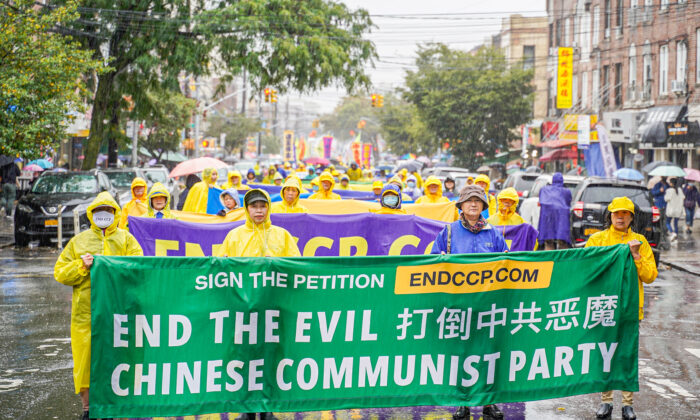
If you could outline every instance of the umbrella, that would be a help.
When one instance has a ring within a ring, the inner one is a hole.
[[[636,181],[640,181],[644,179],[644,175],[640,172],[634,169],[630,168],[621,168],[613,172],[613,176],[618,179]]]
[[[642,172],[647,173],[649,173],[654,169],[660,166],[670,166],[674,165],[673,163],[666,161],[657,161],[649,163],[642,168]]]
[[[661,177],[657,176],[653,176],[655,177],[650,178],[647,184],[647,188],[650,190],[659,182],[661,181]]]
[[[303,160],[305,164],[312,165],[322,165],[326,166],[330,164],[330,161],[327,159],[319,157],[310,157]]]
[[[4,166],[6,165],[14,162],[14,158],[10,156],[6,155],[0,155],[0,166]]]
[[[495,162],[488,165],[488,166],[492,168],[505,168],[506,166],[504,163],[500,162]]]
[[[685,168],[684,170],[686,174],[685,179],[691,181],[695,181],[700,182],[700,170],[689,168]]]
[[[537,166],[530,166],[525,169],[526,174],[527,173],[542,173],[543,171],[542,169]]]
[[[490,167],[486,165],[483,165],[477,169],[477,172],[486,172],[490,171]]]
[[[416,159],[416,155],[412,153],[408,153],[404,155],[399,159],[405,160],[412,159]]]
[[[432,163],[430,159],[426,156],[421,156],[416,159],[416,160],[424,164],[426,165],[424,166],[430,167],[431,163]]]
[[[686,173],[680,167],[676,166],[672,166],[668,165],[669,166],[659,166],[652,170],[649,174],[653,176],[680,177],[685,177]]]
[[[24,171],[39,172],[45,171],[43,170],[45,169],[39,166],[40,165],[33,164],[29,164],[23,168]]]
[[[35,164],[43,168],[44,169],[49,169],[54,167],[53,163],[46,159],[39,159],[29,162],[30,165]]]
[[[376,169],[380,170],[391,171],[393,168],[393,166],[389,165],[381,165],[376,168]]]
[[[224,158],[223,161],[229,163],[236,163],[238,160],[235,156],[231,155]]]
[[[196,173],[200,172],[207,168],[213,168],[218,169],[227,167],[226,163],[220,160],[208,157],[203,157],[185,161],[179,164],[170,172],[169,176],[172,178]]]
[[[395,170],[395,172],[397,172],[405,168],[409,172],[417,172],[421,170],[423,166],[424,165],[420,162],[413,160],[415,161],[411,161],[405,162],[398,166]]]

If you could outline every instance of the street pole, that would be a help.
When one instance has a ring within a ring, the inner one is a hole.
[[[137,159],[138,137],[138,124],[136,121],[132,121],[133,126],[132,139],[132,146],[131,163],[132,167],[136,167],[138,163]]]
[[[261,141],[262,127],[258,133],[258,140],[257,151],[258,159],[262,153],[262,145]],[[262,113],[262,93],[259,92],[258,99],[258,118],[261,119]]]
[[[194,131],[195,129],[194,138],[194,157],[197,158],[199,157],[199,134],[200,126],[199,128],[200,123],[199,104],[199,89],[198,91],[199,83],[198,78],[195,78],[195,87],[194,91],[195,95],[195,99],[197,107],[195,110],[195,124]]]

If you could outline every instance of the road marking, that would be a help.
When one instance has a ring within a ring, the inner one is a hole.
[[[653,390],[656,394],[666,399],[671,399],[671,396],[667,395],[666,390],[662,387],[650,382],[647,382],[647,386]]]
[[[699,358],[700,358],[700,349],[686,348],[684,349],[693,355]]]
[[[690,399],[695,400],[695,396],[689,392],[679,385],[672,381],[667,379],[648,378],[648,380],[657,384],[666,386],[672,391],[681,396]]]

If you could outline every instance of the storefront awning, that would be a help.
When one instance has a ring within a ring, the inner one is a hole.
[[[652,149],[656,148],[669,149],[691,149],[695,148],[700,140],[700,127],[697,121],[687,121],[687,106],[683,105],[673,106],[655,107],[648,110],[638,130],[638,137],[640,144],[640,149]]]
[[[577,158],[577,152],[570,149],[557,149],[546,153],[539,158],[539,162],[546,162],[554,160],[569,160]]]
[[[576,144],[577,144],[577,140],[559,139],[555,140],[550,140],[539,144],[537,147],[550,148],[560,148],[570,146]]]

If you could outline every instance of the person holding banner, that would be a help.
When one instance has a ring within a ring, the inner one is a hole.
[[[319,178],[319,182],[320,186],[319,190],[310,196],[309,199],[332,200],[340,200],[341,198],[339,194],[333,193],[333,189],[335,185],[335,181],[333,177],[330,172],[324,171]]]
[[[252,168],[248,170],[246,176],[246,185],[256,184],[256,173],[254,169]]]
[[[508,247],[502,235],[485,220],[481,213],[489,204],[486,200],[486,195],[484,189],[476,185],[463,187],[456,205],[461,211],[460,220],[447,225],[436,238],[430,254],[453,254],[509,252]],[[494,403],[483,406],[483,417],[487,419],[502,420],[504,417],[502,412]],[[470,420],[470,407],[459,407],[453,416],[453,420]]]
[[[307,213],[310,211],[306,207],[298,203],[302,188],[299,178],[295,176],[289,176],[283,186],[280,194],[282,198],[282,201],[274,203],[271,208],[271,213]]]
[[[525,222],[524,220],[516,211],[519,200],[519,196],[514,188],[510,187],[503,190],[497,195],[498,206],[498,210],[496,214],[490,216],[487,221],[502,233],[508,244],[511,251],[530,251],[536,249],[538,244],[537,240],[538,232],[535,228]]]
[[[166,187],[161,182],[157,182],[152,185],[151,191],[148,196],[148,210],[147,217],[159,219],[175,219],[176,217],[170,212],[170,195]]]
[[[375,195],[375,199],[378,200],[380,199],[382,191],[384,186],[382,182],[383,181],[376,180],[378,181],[374,181],[372,186],[372,190]]]
[[[497,202],[495,197],[489,194],[490,184],[490,178],[484,174],[479,174],[474,180],[474,184],[479,186],[484,189],[488,202],[487,208],[489,216],[496,214],[497,210]]]
[[[347,176],[348,176],[350,181],[359,181],[362,177],[362,172],[360,168],[359,170],[357,163],[353,162],[347,172]]]
[[[422,196],[418,183],[417,179],[413,174],[409,174],[406,181],[406,186],[403,190],[404,193],[411,197],[411,200],[415,201]]]
[[[194,185],[190,190],[188,194],[183,207],[183,211],[186,211],[205,214],[207,212],[209,193],[209,189],[216,187],[216,181],[218,177],[218,172],[213,168],[205,168],[202,173],[202,180]]]
[[[227,189],[234,188],[237,190],[247,190],[251,188],[242,183],[242,176],[240,172],[236,170],[228,172],[228,182],[222,185],[222,189],[226,190]]]
[[[380,198],[380,202],[381,208],[378,210],[370,210],[377,214],[398,214],[407,215],[406,211],[401,208],[402,203],[401,192],[400,188],[393,184],[387,184],[382,190]]]
[[[217,214],[219,216],[225,216],[232,211],[240,207],[240,197],[236,188],[230,188],[221,192],[219,199],[223,207]]]
[[[639,300],[639,321],[643,319],[644,290],[643,285],[652,283],[658,275],[655,259],[650,245],[644,236],[635,232],[631,228],[635,214],[635,206],[631,199],[625,196],[614,198],[607,208],[606,221],[607,229],[593,234],[588,240],[585,246],[606,246],[622,244],[628,244],[637,269]],[[610,419],[613,411],[613,391],[602,392],[602,402],[596,414],[597,419]],[[637,419],[632,407],[633,401],[633,391],[622,391],[622,420],[628,420]]]
[[[339,189],[344,190],[350,190],[349,184],[350,180],[348,176],[349,175],[343,174],[340,178],[340,184]]]
[[[443,196],[442,187],[442,183],[437,177],[433,176],[429,176],[424,183],[425,187],[424,189],[425,195],[420,196],[416,202],[417,204],[426,203],[440,203],[449,202],[449,199]]]
[[[444,184],[443,195],[443,196],[449,199],[453,198],[457,196],[457,192],[455,189],[456,187],[454,178],[450,175],[448,175],[444,181],[443,186]]]
[[[284,180],[284,178],[281,172],[279,172],[279,171],[275,173],[273,180],[273,184],[277,186],[281,186],[283,184]]]
[[[148,208],[146,204],[147,194],[147,183],[143,178],[135,177],[131,184],[131,189],[132,199],[123,206],[118,227],[122,229],[128,229],[128,216],[143,216],[148,212]]]
[[[498,211],[490,216],[487,220],[491,225],[519,225],[525,223],[525,221],[516,211],[519,201],[519,197],[516,190],[512,187],[503,190],[497,195]]]
[[[122,256],[143,256],[143,251],[135,237],[125,230],[118,228],[121,210],[114,198],[107,192],[101,192],[87,208],[87,216],[90,221],[91,227],[73,237],[61,253],[54,267],[54,278],[60,283],[73,287],[71,317],[71,344],[73,359],[73,373],[75,392],[81,395],[83,413],[81,419],[89,420],[90,359],[91,353],[91,281],[90,272],[93,262],[93,255]]]

